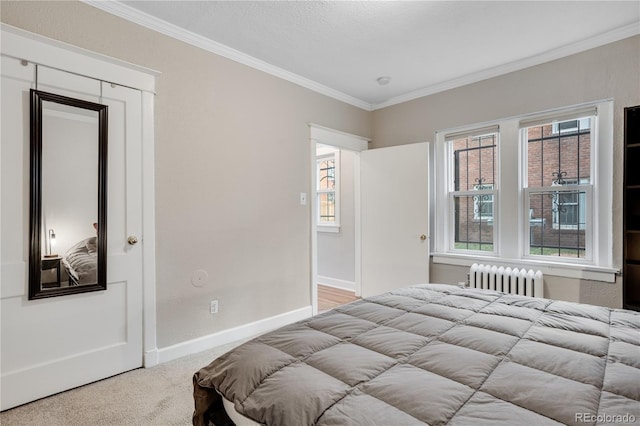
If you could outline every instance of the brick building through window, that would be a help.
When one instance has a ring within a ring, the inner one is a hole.
[[[580,258],[585,256],[585,233],[587,224],[588,200],[587,194],[591,183],[591,118],[586,117],[560,122],[551,122],[522,129],[521,139],[526,157],[526,180],[529,214],[529,254]],[[457,138],[451,141],[453,166],[454,242],[456,249],[469,250],[494,251],[494,205],[499,189],[497,185],[497,173],[498,131],[491,133]]]

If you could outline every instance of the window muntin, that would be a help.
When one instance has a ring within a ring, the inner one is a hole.
[[[476,135],[471,133],[453,138],[449,141],[450,147],[453,174],[450,195],[452,202],[452,223],[453,245],[452,250],[495,252],[494,215],[494,202],[496,191],[496,152],[498,135],[495,131],[487,134]]]
[[[590,239],[591,225],[588,212],[591,210],[592,172],[591,152],[592,148],[592,117],[582,117],[574,119],[556,122],[551,121],[523,128],[521,133],[526,149],[526,174],[525,201],[528,205],[529,219],[525,226],[528,237],[528,243],[525,248],[525,255],[591,259],[591,251],[587,243]]]

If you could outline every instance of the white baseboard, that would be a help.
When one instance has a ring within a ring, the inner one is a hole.
[[[152,350],[145,351],[143,359],[143,367],[148,368],[155,366],[159,364],[159,352],[157,348],[155,348]]]
[[[355,282],[349,281],[317,275],[317,280],[319,285],[320,284],[345,290],[355,292]]]
[[[212,334],[183,342],[157,350],[157,359],[158,363],[164,363],[184,356],[193,354],[217,347],[243,339],[249,338],[294,322],[308,318],[312,316],[312,307],[310,305],[299,309],[239,326]]]

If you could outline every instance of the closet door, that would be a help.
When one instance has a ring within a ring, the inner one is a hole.
[[[2,390],[2,410],[142,366],[143,360],[142,337],[142,241],[132,245],[127,240],[131,236],[141,239],[142,222],[141,193],[141,95],[138,91],[43,67],[38,67],[38,90],[49,92],[108,105],[108,137],[107,290],[34,300],[27,300],[27,286],[29,195],[29,88],[35,88],[34,64],[22,65],[18,60],[2,57],[2,268],[2,294],[1,298],[2,328]],[[92,224],[87,222],[87,234],[91,236]],[[73,151],[63,155],[73,157]]]

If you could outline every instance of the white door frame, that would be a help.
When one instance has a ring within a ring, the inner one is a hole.
[[[156,336],[155,247],[155,231],[154,118],[155,79],[160,73],[156,71],[102,55],[5,24],[0,24],[1,51],[2,55],[11,57],[56,69],[140,90],[142,94],[142,208],[143,232],[142,239],[143,275],[142,279],[143,299],[143,367],[150,367],[158,364],[158,353]],[[9,292],[24,292],[24,284],[17,281],[15,287],[10,287]],[[0,288],[5,289],[0,281]]]
[[[318,294],[317,290],[318,274],[317,225],[316,221],[317,213],[317,189],[315,184],[317,177],[316,162],[316,145],[320,143],[355,152],[354,167],[354,208],[355,230],[355,293],[359,296],[361,292],[361,254],[360,215],[360,187],[359,152],[367,150],[370,139],[321,126],[309,122],[310,134],[310,157],[311,181],[310,201],[311,239],[311,294],[312,314],[316,315],[318,311]]]

